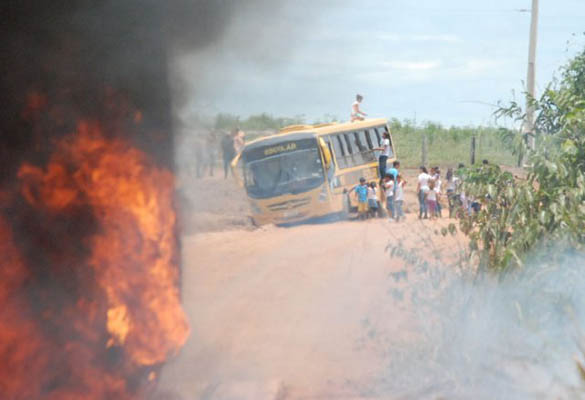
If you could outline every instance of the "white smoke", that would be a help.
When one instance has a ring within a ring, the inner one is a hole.
[[[409,273],[394,274],[392,293],[396,302],[414,310],[417,315],[420,336],[416,340],[393,344],[391,349],[379,349],[386,352],[389,364],[386,373],[367,387],[367,393],[374,398],[382,398],[390,394],[399,398],[495,399],[574,398],[585,397],[585,390],[581,385],[575,358],[582,359],[583,355],[579,349],[585,318],[585,255],[571,251],[565,252],[553,261],[542,261],[542,257],[535,257],[522,271],[509,274],[499,280],[486,276],[481,277],[442,265],[438,261],[434,264],[409,258]]]

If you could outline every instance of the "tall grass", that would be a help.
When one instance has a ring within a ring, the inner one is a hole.
[[[483,159],[487,159],[492,163],[501,165],[512,166],[516,165],[516,159],[509,147],[505,145],[498,132],[498,128],[488,127],[444,127],[439,124],[430,122],[416,126],[409,120],[400,121],[396,119],[391,119],[390,124],[397,153],[403,167],[410,168],[418,167],[422,161],[422,148],[423,136],[427,136],[428,150],[428,165],[455,166],[459,163],[469,164],[472,135],[476,137],[476,162],[480,163]],[[284,126],[306,123],[304,116],[286,117],[275,117],[265,113],[242,118],[236,115],[221,113],[215,117],[215,128],[226,131],[238,127],[246,131],[248,140],[274,133]],[[337,119],[331,115],[326,115],[319,120],[312,123],[331,122]]]
[[[422,152],[423,136],[427,137],[428,165],[455,166],[459,163],[470,164],[472,136],[476,136],[476,163],[480,163],[484,159],[488,159],[492,163],[509,166],[515,166],[516,158],[502,140],[497,128],[487,127],[455,127],[445,128],[438,124],[428,123],[421,127],[416,127],[409,121],[401,122],[397,120],[391,120],[391,126],[392,134],[398,157],[403,167],[418,167],[422,162]]]

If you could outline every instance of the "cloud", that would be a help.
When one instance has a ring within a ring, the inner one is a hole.
[[[399,87],[408,84],[415,84],[432,81],[451,82],[470,82],[488,78],[494,79],[506,74],[513,64],[509,59],[469,58],[456,60],[452,59],[406,60],[388,60],[382,61],[369,68],[364,68],[355,76],[363,83],[388,87]]]
[[[378,40],[397,42],[404,42],[408,41],[413,42],[434,42],[453,43],[462,42],[462,40],[459,36],[451,34],[405,34],[385,33],[381,33],[377,35]]]
[[[438,69],[441,65],[441,61],[436,60],[422,61],[411,61],[397,60],[395,61],[387,61],[382,63],[382,67],[383,66],[390,69],[406,71],[426,71]]]
[[[461,67],[461,70],[466,74],[472,76],[479,76],[483,75],[487,72],[491,72],[495,70],[502,69],[506,66],[508,60],[498,59],[471,59],[466,61]]]

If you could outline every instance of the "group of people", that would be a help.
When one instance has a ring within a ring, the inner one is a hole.
[[[358,215],[360,219],[382,215],[381,198],[391,220],[399,221],[404,218],[403,206],[404,202],[404,187],[407,182],[399,172],[400,162],[395,160],[391,167],[386,164],[392,153],[389,132],[384,132],[380,146],[372,150],[380,152],[378,158],[380,179],[379,186],[374,182],[368,183],[364,177],[360,178],[360,183],[349,191],[357,193],[358,207]],[[469,213],[478,212],[481,206],[479,202],[467,197],[461,189],[461,178],[455,175],[453,168],[448,169],[443,183],[440,167],[432,167],[430,173],[425,166],[421,166],[417,181],[416,191],[419,204],[419,219],[434,219],[442,217],[443,205],[446,197],[449,210],[449,217],[456,217],[458,210]],[[367,114],[360,110],[360,105],[364,97],[358,94],[352,108],[350,117],[351,121],[362,121]],[[458,171],[465,167],[462,163],[458,165]],[[488,164],[487,160],[483,160],[483,165]]]
[[[425,166],[421,166],[417,181],[417,193],[419,204],[419,219],[435,219],[442,216],[442,201],[444,194],[442,190],[443,188],[443,182],[441,178],[441,172],[439,167],[432,167],[430,173]],[[452,169],[449,169],[448,173],[452,177],[451,182],[447,185],[451,185],[455,184]]]
[[[223,161],[224,178],[227,179],[230,169],[231,162],[235,156],[241,152],[245,145],[245,133],[239,128],[234,128],[230,133],[223,132],[211,131],[206,135],[204,140],[197,141],[195,149],[196,173],[197,178],[203,177],[206,173],[210,176],[214,176],[214,172],[218,157],[218,150]]]
[[[384,170],[383,179],[380,180],[379,185],[375,182],[368,183],[364,177],[360,178],[360,183],[352,188],[349,192],[356,192],[358,203],[358,218],[365,219],[370,217],[383,216],[383,209],[386,209],[390,220],[397,222],[405,218],[403,209],[404,199],[404,186],[408,183],[399,172],[400,165],[400,161],[394,161],[391,167]]]
[[[434,219],[442,217],[443,199],[446,197],[449,212],[449,218],[471,215],[480,211],[482,206],[480,201],[471,196],[466,195],[463,186],[463,181],[461,175],[466,165],[460,163],[455,172],[453,168],[448,168],[445,178],[445,182],[442,181],[440,167],[433,167],[429,173],[426,167],[421,166],[417,186],[417,193],[419,204],[419,219],[427,218]],[[490,166],[488,160],[483,160],[482,164],[482,168],[486,168]],[[456,176],[456,172],[460,174]]]
[[[481,209],[481,203],[466,195],[462,186],[462,178],[457,175],[457,171],[461,172],[465,164],[459,164],[458,169],[448,168],[444,181],[439,167],[432,167],[429,172],[426,166],[421,166],[417,181],[416,193],[418,198],[419,208],[418,219],[435,219],[443,217],[443,205],[447,205],[450,218],[456,217],[477,212]],[[378,184],[374,182],[368,183],[364,177],[360,178],[360,183],[352,188],[348,193],[355,192],[358,200],[358,218],[363,219],[384,215],[383,209],[385,208],[391,221],[399,221],[404,219],[404,191],[407,181],[400,172],[400,161],[394,161],[391,166],[386,166],[386,159],[380,167],[383,177]],[[483,160],[483,165],[488,164],[487,160]]]

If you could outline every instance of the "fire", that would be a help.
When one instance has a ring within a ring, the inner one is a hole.
[[[8,394],[8,398],[34,398],[37,393],[32,389],[29,380],[20,379],[24,376],[37,376],[47,367],[49,359],[43,355],[41,350],[46,344],[43,338],[39,333],[36,324],[27,309],[25,299],[19,291],[29,277],[21,256],[13,243],[12,233],[6,220],[0,216],[0,253],[3,259],[0,271],[0,321],[0,359],[3,365],[0,377],[0,393]],[[26,342],[26,347],[22,344]],[[34,363],[29,362],[34,359]]]
[[[8,399],[136,399],[142,397],[144,383],[155,379],[159,366],[182,347],[189,333],[188,323],[180,305],[177,230],[173,202],[174,179],[171,172],[154,164],[146,154],[123,139],[106,135],[98,123],[86,121],[79,123],[76,132],[61,139],[45,165],[23,164],[18,171],[19,190],[31,219],[22,217],[31,231],[21,234],[34,237],[39,249],[30,248],[31,243],[21,244],[9,222],[10,215],[0,216],[0,360],[4,366],[0,372],[0,397]],[[47,231],[35,232],[37,219],[48,225]],[[45,104],[43,98],[31,98],[32,106],[39,107]],[[53,237],[57,229],[64,237]]]

